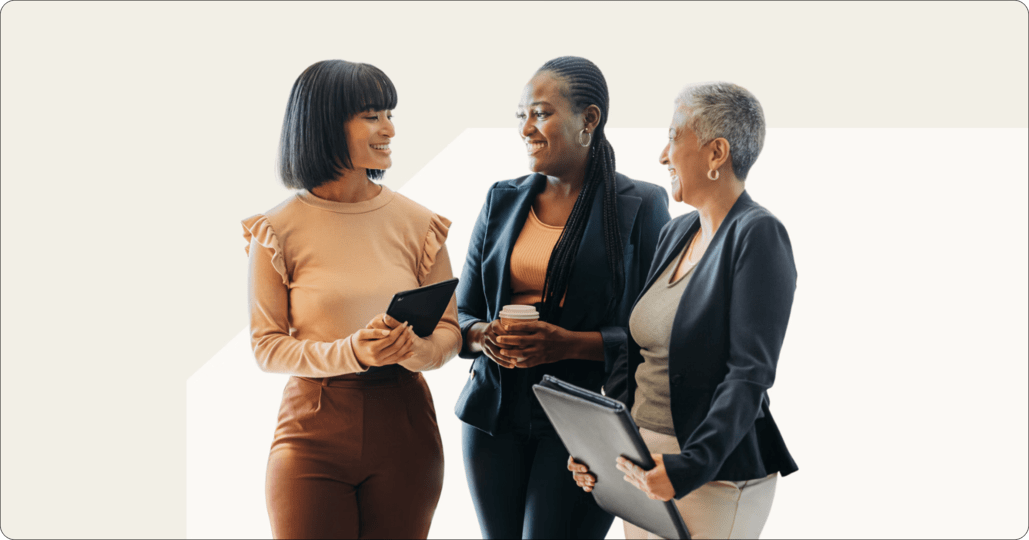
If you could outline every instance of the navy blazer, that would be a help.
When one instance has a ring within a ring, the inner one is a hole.
[[[574,264],[557,325],[572,331],[600,331],[604,345],[604,362],[570,359],[534,367],[534,379],[549,374],[599,392],[616,364],[625,364],[628,347],[627,325],[631,306],[641,290],[650,268],[660,230],[670,219],[667,193],[660,186],[636,181],[616,173],[617,208],[625,262],[625,286],[623,291],[615,291],[606,260],[602,222],[603,189],[597,189]],[[491,322],[511,299],[510,256],[536,196],[546,187],[546,176],[531,174],[517,179],[497,182],[491,188],[473,229],[461,278],[456,292],[459,321],[463,339],[474,322]],[[457,400],[455,412],[462,421],[491,434],[496,434],[502,399],[502,378],[508,373],[483,353],[471,354],[463,347],[460,357],[473,359],[469,379]],[[616,303],[605,318],[610,303]]]
[[[723,221],[690,278],[674,318],[669,349],[669,376],[672,419],[681,453],[663,455],[664,464],[678,499],[711,480],[737,481],[760,478],[777,471],[783,476],[798,470],[770,413],[767,389],[773,385],[776,366],[790,316],[797,276],[790,241],[782,222],[743,191]],[[647,290],[669,264],[673,264],[700,225],[697,211],[673,219],[661,232],[656,257],[643,291]],[[619,367],[621,386],[608,393],[632,406],[635,392],[635,369],[644,361],[630,335],[628,365]]]

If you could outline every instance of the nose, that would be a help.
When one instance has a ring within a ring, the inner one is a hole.
[[[669,163],[668,155],[670,144],[669,142],[664,148],[661,153],[659,157],[659,162],[663,165],[668,165]]]
[[[393,123],[390,118],[386,118],[382,129],[382,133],[389,138],[393,138],[395,135],[395,128]]]
[[[520,132],[523,139],[528,137],[535,129],[531,116],[521,120]]]

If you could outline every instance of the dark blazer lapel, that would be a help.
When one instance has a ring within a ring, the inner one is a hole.
[[[683,232],[672,233],[678,235],[678,238],[670,238],[666,240],[665,247],[655,254],[656,264],[652,264],[650,268],[650,273],[643,288],[637,300],[637,302],[654,283],[668,265],[680,255],[688,240],[699,227],[699,215],[695,214],[693,218],[679,227]],[[635,302],[632,308],[635,309]]]
[[[735,227],[734,223],[744,208],[751,205],[752,199],[744,190],[723,220],[702,257],[698,262],[691,282],[698,281],[707,283],[702,279],[696,279],[696,276],[701,276],[707,273],[718,271],[719,262],[721,261],[727,235]],[[690,288],[688,284],[684,296]]]
[[[674,328],[695,329],[704,328],[697,319],[703,311],[696,306],[711,305],[714,301],[710,297],[719,293],[709,285],[719,282],[719,274],[725,271],[724,265],[728,263],[723,256],[726,246],[726,238],[735,227],[735,222],[742,211],[753,202],[745,190],[738,198],[722,222],[693,272],[692,276],[684,291],[674,322]],[[686,234],[685,239],[692,235]],[[696,309],[689,309],[692,305]]]
[[[487,306],[490,318],[495,318],[501,308],[510,301],[510,257],[515,243],[523,227],[536,194],[544,187],[545,177],[534,173],[518,184],[494,188],[490,206],[490,217],[486,232],[487,248],[483,256],[483,265],[482,282],[486,284],[500,283],[499,287],[486,297],[493,304]]]
[[[566,310],[561,313],[560,327],[573,328],[598,325],[609,303],[621,297],[621,291],[615,291],[607,261],[604,243],[603,222],[603,186],[595,194],[590,213],[576,257],[565,299]],[[629,249],[630,236],[642,199],[636,194],[632,181],[621,175],[616,175],[619,227],[624,253],[627,258],[631,256]],[[598,319],[584,325],[585,319],[594,317]]]
[[[753,201],[745,190],[738,198],[717,231],[711,243],[694,272],[691,282],[705,282],[703,278],[696,277],[715,270],[716,263],[707,262],[720,258],[720,253],[724,247],[724,239],[733,222],[744,207],[751,205]],[[694,213],[693,218],[681,225],[678,238],[672,239],[667,239],[666,247],[656,254],[658,264],[652,265],[645,285],[641,291],[640,298],[649,289],[667,266],[681,254],[688,241],[699,228],[699,214]],[[690,290],[689,283],[683,297],[685,298]]]

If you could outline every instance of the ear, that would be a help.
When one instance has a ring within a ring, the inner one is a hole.
[[[593,133],[601,120],[601,112],[598,106],[594,104],[591,104],[584,110],[583,115],[585,123],[584,127],[588,132]]]
[[[729,162],[731,168],[731,161],[730,146],[728,142],[725,138],[716,138],[708,143],[709,148],[708,165],[708,170],[720,170],[724,163]]]

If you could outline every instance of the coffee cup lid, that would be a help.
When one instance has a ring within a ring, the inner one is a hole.
[[[531,305],[511,304],[513,305],[507,305],[503,307],[502,311],[516,313],[535,313],[537,312],[535,307]]]
[[[500,316],[504,318],[517,319],[538,319],[539,315],[534,306],[530,305],[507,305],[500,311]]]

